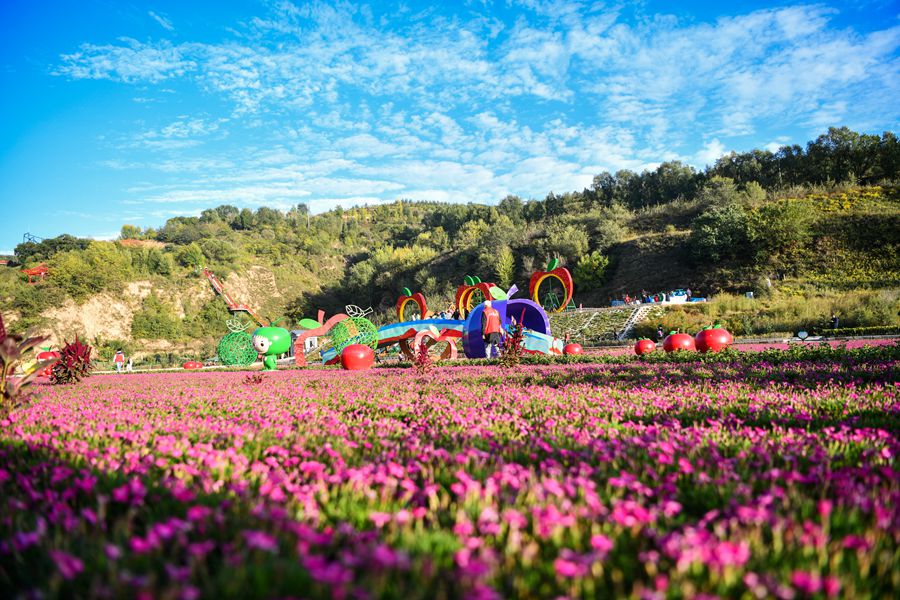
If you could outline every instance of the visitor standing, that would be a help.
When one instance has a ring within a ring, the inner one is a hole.
[[[838,329],[839,325],[839,319],[835,313],[833,313],[831,317],[831,328],[834,329]]]
[[[116,371],[121,373],[125,362],[125,356],[122,350],[118,349],[114,356],[113,363],[114,361]]]
[[[664,337],[664,332],[662,326],[663,325],[659,325],[657,331],[657,335],[658,341],[662,341]]]
[[[125,370],[128,374],[129,373],[133,372],[133,358],[129,357],[126,365]]]
[[[486,354],[487,358],[492,358],[499,350],[501,326],[500,316],[498,311],[492,307],[491,301],[485,301],[482,319],[484,340],[486,345]]]

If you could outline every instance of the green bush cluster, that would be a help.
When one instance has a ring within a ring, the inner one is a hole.
[[[159,339],[172,340],[180,338],[182,334],[182,322],[171,305],[163,301],[155,294],[150,294],[143,300],[142,309],[135,314],[132,323],[131,332],[134,339]]]

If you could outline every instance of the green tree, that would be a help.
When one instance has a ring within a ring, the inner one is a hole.
[[[508,246],[503,246],[496,255],[496,261],[494,265],[494,271],[497,278],[497,284],[506,291],[512,284],[515,276],[515,259],[513,254]]]
[[[132,323],[131,331],[134,338],[143,339],[158,339],[175,340],[179,338],[181,333],[181,322],[170,305],[162,301],[155,293],[152,293],[143,300],[142,309],[135,314]]]
[[[574,263],[584,254],[588,251],[589,245],[588,235],[584,229],[577,225],[555,222],[546,229],[546,236],[538,241],[537,246],[540,255],[546,260],[555,256],[564,257],[569,264]]]
[[[769,263],[777,272],[782,273],[801,264],[806,244],[810,237],[811,211],[809,206],[805,201],[784,200],[764,205],[752,214],[751,234],[759,261]]]
[[[594,251],[589,254],[583,255],[576,264],[573,274],[573,278],[576,284],[585,291],[599,288],[604,282],[609,263],[609,259],[599,251]]]
[[[134,225],[126,224],[121,227],[120,234],[120,239],[141,239],[142,235],[141,229]]]
[[[188,245],[179,249],[176,253],[176,259],[179,264],[186,267],[200,267],[204,265],[206,260],[201,247],[195,242],[193,242]]]
[[[54,282],[69,295],[77,300],[82,300],[92,294],[104,291],[119,291],[132,274],[130,252],[111,242],[90,242],[84,251],[74,250],[55,255],[49,264]]]
[[[730,202],[709,209],[696,218],[692,224],[690,243],[692,255],[698,263],[716,263],[726,260],[733,260],[739,257],[748,257],[752,254],[750,246],[751,238],[750,219],[741,205],[735,202]]]
[[[487,234],[490,228],[485,221],[479,219],[466,222],[461,228],[455,240],[455,247],[458,249],[468,249],[484,247],[486,245],[492,244],[492,240],[489,240]]]
[[[732,179],[724,177],[714,176],[707,181],[701,188],[696,197],[709,206],[722,206],[738,202],[741,197],[740,193]]]
[[[156,248],[151,248],[148,253],[147,260],[148,271],[153,274],[166,276],[170,275],[174,272],[176,267],[174,259],[170,253],[163,252]]]

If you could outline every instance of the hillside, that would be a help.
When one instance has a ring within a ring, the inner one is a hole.
[[[253,211],[225,205],[206,210],[198,217],[177,217],[156,230],[124,225],[118,242],[98,242],[66,236],[18,245],[12,266],[0,269],[0,298],[13,330],[35,329],[51,335],[55,343],[79,333],[103,348],[122,345],[151,354],[208,350],[226,330],[227,310],[203,277],[201,266],[215,270],[233,296],[270,318],[285,316],[287,324],[322,310],[333,314],[349,304],[375,308],[375,322],[391,321],[397,294],[403,286],[425,293],[433,310],[448,306],[456,287],[468,273],[508,288],[513,282],[526,291],[529,275],[556,256],[574,272],[577,304],[606,307],[612,298],[689,286],[697,295],[752,292],[781,307],[778,327],[788,327],[793,304],[814,305],[819,312],[833,310],[847,294],[900,288],[900,189],[890,181],[897,178],[897,144],[893,134],[885,134],[864,177],[841,170],[842,156],[854,148],[846,130],[832,130],[807,146],[808,163],[787,163],[787,154],[754,152],[727,156],[702,173],[679,163],[663,163],[655,172],[598,174],[591,189],[527,201],[507,196],[495,206],[408,202],[309,214],[303,204],[285,213],[265,207]],[[846,327],[898,324],[890,294],[885,309],[847,314]],[[45,263],[51,268],[48,280],[28,286],[18,269]],[[769,328],[749,320],[746,333]],[[831,152],[832,161],[823,160],[820,146]],[[777,167],[781,184],[770,173]],[[876,186],[876,174],[886,179]],[[759,304],[744,309],[759,312]]]

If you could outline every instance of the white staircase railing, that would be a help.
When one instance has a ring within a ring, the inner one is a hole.
[[[628,335],[637,323],[641,321],[649,311],[650,307],[646,305],[640,305],[642,306],[636,307],[626,322],[622,330],[617,337],[618,342],[626,339]]]

